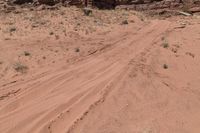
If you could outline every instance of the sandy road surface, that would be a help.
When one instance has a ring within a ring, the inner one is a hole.
[[[134,29],[130,26],[122,30],[120,28],[104,39],[107,44],[106,48],[100,48],[85,59],[78,61],[70,66],[66,66],[62,63],[54,69],[45,72],[15,83],[6,85],[1,85],[0,114],[0,132],[5,133],[196,133],[200,132],[200,115],[199,66],[199,34],[199,24],[195,23],[185,28],[177,28],[177,24],[168,20],[152,20],[145,24],[142,24]],[[170,46],[166,48],[161,47],[165,36]],[[166,69],[162,67],[165,63],[167,65]],[[12,89],[10,93],[5,92]],[[193,37],[189,37],[192,33]]]

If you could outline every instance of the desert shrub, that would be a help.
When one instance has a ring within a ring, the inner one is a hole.
[[[28,69],[29,68],[25,65],[22,65],[24,64],[17,62],[19,63],[15,63],[13,66],[14,70],[21,73],[26,73]]]

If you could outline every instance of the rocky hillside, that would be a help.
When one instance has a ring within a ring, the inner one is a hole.
[[[185,1],[181,0],[133,0],[128,2],[127,1],[126,5],[120,5],[120,3],[118,3],[119,7],[122,8],[127,8],[137,10],[149,10],[162,9],[166,8],[175,9],[182,9],[182,10],[187,12],[189,11],[190,13],[191,7],[194,11],[193,7],[194,8],[195,6],[196,10],[200,10],[196,8],[199,7],[200,3],[200,1],[198,0],[193,1],[189,0],[183,0]]]
[[[200,12],[200,0],[92,0],[94,1],[88,0],[40,0],[0,0],[0,10],[3,11],[9,12],[16,9],[16,5],[20,6],[21,7],[31,7],[31,11],[32,10],[36,8],[40,10],[47,8],[48,9],[55,9],[59,7],[60,6],[69,6],[74,5],[83,7],[86,6],[91,5],[98,8],[103,9],[111,9],[118,8],[123,9],[143,11],[144,10],[149,10],[168,9],[181,9],[181,10],[189,13]]]

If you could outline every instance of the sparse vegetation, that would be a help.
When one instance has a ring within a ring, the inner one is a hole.
[[[83,9],[84,15],[88,16],[92,14],[92,10],[88,8],[85,8]]]
[[[102,132],[107,133],[111,132],[164,133],[196,133],[200,132],[200,127],[198,130],[199,119],[194,117],[193,112],[196,116],[200,116],[200,110],[198,105],[200,104],[198,85],[200,86],[199,78],[200,56],[200,16],[194,15],[186,16],[179,13],[183,4],[176,0],[170,1],[159,0],[155,1],[135,0],[128,1],[98,1],[80,1],[92,11],[84,13],[83,6],[78,7],[68,5],[80,3],[75,0],[70,1],[50,0],[51,2],[60,2],[54,6],[42,5],[36,1],[47,1],[45,0],[32,0],[32,2],[16,6],[16,10],[8,10],[7,7],[15,7],[13,3],[3,4],[14,0],[1,0],[5,3],[0,2],[0,28],[1,26],[0,35],[1,48],[0,57],[0,111],[1,122],[0,131],[4,133],[7,131],[12,133],[35,132],[46,132],[50,133],[69,132]],[[113,10],[92,8],[97,4],[101,6],[107,6],[103,2],[112,4]],[[10,33],[10,27],[15,27],[17,28]],[[5,42],[4,38],[11,39]],[[123,2],[123,5],[117,5],[121,2]],[[117,8],[120,6],[125,9]],[[186,25],[186,28],[180,28]],[[127,4],[131,1],[131,5]],[[154,15],[151,13],[151,8]]]
[[[13,66],[14,70],[21,73],[26,73],[28,69],[28,67],[27,66],[23,64],[18,62],[19,63],[15,63]]]
[[[170,45],[166,42],[163,43],[163,48],[168,48],[169,46]]]
[[[10,32],[12,32],[16,31],[16,27],[11,27],[10,30]]]
[[[188,1],[184,3],[182,9],[183,12],[191,13],[189,10],[191,5],[192,4]]]
[[[169,45],[166,39],[164,38],[166,37],[162,37],[161,40],[164,42],[162,44],[163,48],[168,48],[169,46]]]

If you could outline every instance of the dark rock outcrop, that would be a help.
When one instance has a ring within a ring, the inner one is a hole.
[[[91,5],[97,7],[101,9],[112,9],[116,8],[125,9],[129,9],[141,11],[146,10],[152,10],[170,8],[178,8],[183,10],[184,11],[190,11],[188,10],[192,8],[194,9],[190,12],[197,12],[200,10],[198,9],[193,7],[200,7],[200,0],[7,0],[8,5],[11,4],[17,4],[19,5],[27,3],[31,3],[34,5],[47,5],[52,6],[58,3],[62,3],[64,6],[69,5],[86,6]]]
[[[27,3],[32,3],[34,1],[32,0],[9,0],[8,3],[11,4],[15,4],[19,5]]]

